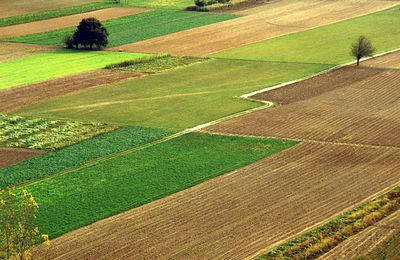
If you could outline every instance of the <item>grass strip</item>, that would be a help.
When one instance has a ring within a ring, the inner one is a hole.
[[[105,67],[105,69],[110,69],[115,70],[135,72],[151,74],[157,73],[176,68],[208,60],[204,58],[185,56],[173,56],[166,54],[164,55],[159,55],[150,57],[146,57],[135,60],[122,62],[123,63],[112,64]]]
[[[71,145],[87,139],[93,138],[95,136],[115,129],[114,126],[98,123],[87,123],[72,121],[54,120],[50,120],[38,118],[30,119],[18,116],[11,116],[0,114],[0,147],[2,147],[36,149],[43,149],[52,150]]]
[[[0,169],[0,188],[18,185],[22,183],[47,177],[71,167],[75,167],[91,160],[138,146],[161,138],[169,134],[168,132],[161,130],[138,127],[124,127],[98,136],[94,138],[86,140],[71,146],[52,152],[46,153],[24,161],[18,164],[10,166],[6,168]]]
[[[218,14],[191,12],[175,10],[160,9],[151,12],[147,12],[108,20],[102,22],[110,34],[108,47],[113,47],[136,42],[164,35],[210,24],[236,18],[236,15],[224,14]],[[5,40],[5,41],[27,43],[54,45],[61,45],[66,34],[70,34],[74,32],[76,28],[72,27],[48,32],[22,36]]]
[[[248,2],[252,2],[255,0],[232,0],[228,2],[224,3],[219,3],[215,0],[214,3],[210,4],[206,4],[205,6],[199,6],[193,5],[189,6],[184,10],[190,11],[207,12],[214,11],[220,9],[227,8],[239,5],[241,5]],[[204,2],[210,2],[209,0],[207,1],[207,0]]]
[[[112,2],[95,2],[81,5],[68,7],[57,9],[39,12],[31,13],[3,18],[0,19],[0,27],[4,27],[14,25],[38,21],[54,18],[71,15],[94,11],[107,8],[119,6]]]
[[[301,236],[281,245],[264,255],[257,259],[314,259],[327,252],[346,239],[351,236],[374,224],[388,215],[400,209],[400,185],[389,192],[346,213],[328,222],[328,223],[314,229]]]
[[[53,178],[47,178],[20,188],[32,192],[40,205],[38,224],[42,231],[49,234],[53,238],[70,231],[102,219],[139,206],[164,197],[208,180],[293,146],[298,142],[258,138],[248,138],[212,135],[199,133],[191,133],[142,149],[111,158],[94,165],[61,175],[57,175]]]

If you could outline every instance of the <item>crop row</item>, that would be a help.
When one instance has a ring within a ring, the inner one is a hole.
[[[236,15],[220,14],[214,14],[194,12],[190,12],[175,10],[157,10],[155,11],[147,12],[109,20],[102,22],[110,33],[109,40],[109,47],[112,47],[144,40],[172,33],[197,27],[230,19],[236,18]],[[72,33],[76,28],[68,28],[44,33],[35,34],[9,39],[9,41],[17,42],[43,44],[56,45],[61,44],[66,34]]]

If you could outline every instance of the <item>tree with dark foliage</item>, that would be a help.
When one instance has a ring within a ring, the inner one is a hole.
[[[100,21],[95,18],[84,18],[80,23],[77,28],[73,36],[73,41],[75,46],[77,47],[80,45],[86,48],[88,47],[92,50],[95,45],[97,49],[108,46],[108,38],[109,34],[106,28],[102,25]]]
[[[370,41],[364,36],[360,36],[355,43],[352,44],[351,51],[352,56],[353,56],[356,58],[357,62],[357,66],[359,66],[360,59],[363,59],[361,58],[372,56],[375,50]]]

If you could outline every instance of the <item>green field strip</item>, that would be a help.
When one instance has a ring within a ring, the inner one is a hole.
[[[124,127],[101,135],[96,137],[56,151],[43,154],[6,168],[0,169],[0,188],[19,185],[29,182],[35,181],[64,172],[70,171],[73,167],[78,168],[95,162],[105,157],[115,156],[117,154],[125,152],[155,141],[171,134],[163,130],[137,127]]]
[[[94,51],[60,50],[37,54],[6,62],[0,63],[0,91],[4,89],[35,83],[46,80],[75,74],[83,72],[102,68],[111,63],[120,62],[127,60],[131,60],[142,57],[151,56],[146,54],[116,52]]]
[[[236,18],[236,15],[193,12],[174,10],[165,10],[163,9],[112,19],[102,22],[110,34],[108,47],[113,47],[136,42],[189,29],[223,21]],[[27,35],[9,39],[4,41],[51,45],[61,45],[66,34],[71,34],[75,31],[75,27],[63,29],[42,33]]]
[[[25,14],[21,15],[2,18],[0,18],[0,27],[4,27],[14,25],[38,21],[54,18],[71,15],[94,11],[107,8],[119,6],[114,3],[110,1],[106,1],[102,2],[97,2],[80,5],[62,8],[45,11]]]
[[[203,62],[161,73],[116,84],[104,86],[57,98],[29,106],[14,112],[23,115],[38,116],[46,118],[71,119],[127,125],[136,125],[155,128],[161,128],[176,132],[242,111],[261,106],[261,103],[240,99],[241,95],[264,88],[300,78],[323,71],[332,66],[326,65],[275,63],[260,61],[248,61],[218,59]]]
[[[35,182],[20,188],[27,189],[34,194],[40,206],[38,224],[42,232],[49,233],[52,238],[99,220],[150,202],[193,186],[293,146],[298,142],[256,138],[231,137],[196,133],[189,133],[147,148],[117,156],[89,167],[85,167],[65,174]]]
[[[398,26],[400,21],[400,7],[395,7],[386,10],[337,23],[301,32],[291,34],[224,51],[211,55],[213,57],[238,59],[291,62],[333,64],[342,64],[353,60],[350,54],[350,46],[360,35],[364,35],[371,40],[377,51],[379,53],[400,47],[400,27]]]
[[[194,0],[121,0],[121,3],[125,6],[137,7],[156,8],[160,8],[179,9],[183,9],[194,4]]]

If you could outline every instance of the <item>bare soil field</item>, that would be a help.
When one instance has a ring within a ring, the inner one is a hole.
[[[11,148],[0,148],[0,168],[2,168],[19,162],[33,157],[40,154],[44,153],[44,151],[36,150],[21,149]]]
[[[371,59],[362,62],[362,65],[367,67],[384,68],[400,69],[400,51],[397,51],[392,53],[378,57]]]
[[[70,6],[78,5],[98,1],[96,0],[59,0],[55,1],[41,0],[0,0],[0,18],[35,12],[54,9]]]
[[[361,255],[365,255],[373,250],[383,242],[390,238],[393,235],[400,230],[400,210],[387,217],[382,220],[376,224],[349,238],[343,242],[326,254],[317,259],[324,260],[333,259],[337,260],[344,259],[355,259]]]
[[[54,50],[57,48],[55,47],[42,45],[24,44],[18,43],[14,43],[0,42],[0,62],[2,62],[34,54],[47,51]]]
[[[126,51],[152,53],[169,53],[177,55],[201,56],[227,49],[295,32],[302,31],[324,25],[382,10],[400,4],[395,1],[379,1],[381,0],[367,1],[354,0],[346,1],[327,1],[321,0],[301,1],[281,0],[236,13],[244,16],[239,18],[219,23],[180,32],[114,48],[114,50],[122,49]]]
[[[85,89],[112,83],[135,77],[142,76],[138,73],[125,72],[106,70],[96,70],[82,73],[57,79],[54,79],[23,87],[0,91],[0,113],[6,113],[16,109],[54,97],[63,95]]]
[[[149,9],[137,8],[121,8],[116,7],[114,8],[109,8],[85,13],[61,17],[40,21],[33,22],[29,23],[16,25],[5,27],[0,28],[0,38],[10,38],[30,34],[40,33],[54,30],[66,28],[78,25],[80,21],[84,18],[95,17],[100,20],[106,20],[140,13],[149,11]]]
[[[252,256],[279,242],[346,210],[368,197],[398,182],[400,178],[400,149],[372,148],[347,145],[303,143],[290,149],[194,187],[157,201],[112,217],[72,232],[53,240],[49,255],[50,259],[99,259],[122,258],[139,259],[241,259]]]
[[[321,86],[321,82],[333,82],[338,81],[339,88],[313,97],[313,93],[303,95],[311,98],[268,109],[263,110],[209,127],[207,131],[230,134],[260,136],[289,139],[323,141],[328,142],[400,147],[400,121],[398,115],[400,108],[400,94],[398,90],[398,84],[400,80],[400,71],[394,70],[371,69],[371,75],[356,82],[350,78],[346,87],[340,87],[343,83],[337,78],[348,69],[355,79],[363,78],[357,73],[366,74],[365,68],[357,69],[349,67],[338,72],[328,73],[326,80],[320,80],[323,76],[310,79],[301,83],[300,86],[305,93],[315,90],[316,86]],[[299,90],[294,87],[278,89],[287,94],[288,100],[281,96],[280,101],[290,102]],[[267,93],[258,97],[270,98]],[[335,87],[327,85],[329,90]],[[328,79],[333,76],[335,81]],[[336,78],[335,73],[339,73]],[[289,93],[291,89],[293,93]]]

